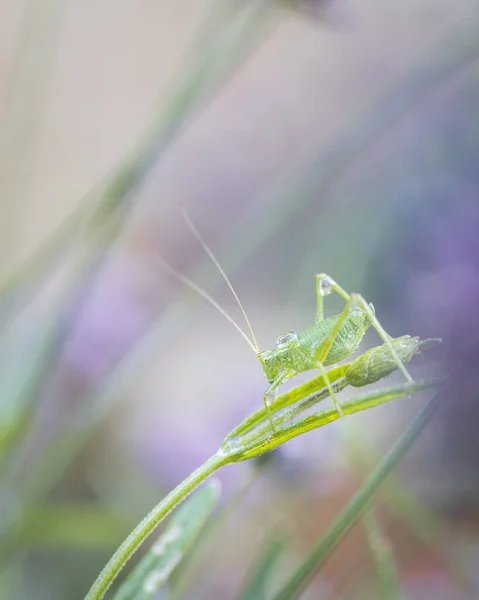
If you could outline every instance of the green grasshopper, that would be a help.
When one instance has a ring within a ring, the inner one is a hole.
[[[372,325],[386,345],[395,363],[408,382],[413,381],[391,342],[391,338],[385,331],[376,317],[373,305],[367,303],[361,295],[355,293],[349,294],[326,274],[316,275],[317,312],[314,324],[298,332],[289,331],[278,337],[275,347],[264,351],[260,351],[254,332],[244,309],[229,279],[211,250],[189,218],[185,211],[181,213],[187,225],[217,268],[232,292],[241,310],[252,337],[252,341],[229,315],[219,306],[217,302],[191,280],[160,259],[160,266],[201,295],[221,312],[226,319],[238,330],[256,354],[261,364],[269,385],[264,394],[264,403],[270,420],[273,436],[275,432],[271,408],[280,386],[298,374],[311,370],[320,370],[333,402],[340,416],[344,416],[332,386],[325,367],[334,365],[345,359],[357,350],[368,328]],[[345,299],[344,309],[340,314],[324,319],[324,297],[333,292],[337,293]]]

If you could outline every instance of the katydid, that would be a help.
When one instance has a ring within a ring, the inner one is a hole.
[[[261,364],[269,385],[264,394],[264,403],[271,423],[273,436],[275,432],[271,409],[279,387],[298,374],[310,370],[319,370],[324,379],[327,388],[338,413],[342,416],[342,411],[331,384],[325,367],[337,364],[357,350],[368,328],[372,325],[376,330],[388,349],[395,363],[408,382],[413,381],[391,342],[391,338],[385,331],[376,317],[373,305],[366,302],[363,297],[355,293],[349,294],[326,274],[316,275],[317,309],[315,323],[298,332],[290,331],[278,337],[274,348],[260,352],[252,327],[244,309],[229,279],[213,253],[204,240],[186,213],[182,210],[182,215],[187,225],[217,268],[232,292],[241,310],[252,337],[252,341],[229,315],[201,288],[186,276],[180,273],[160,258],[160,265],[167,271],[202,296],[220,311],[241,334],[256,354]],[[331,292],[336,292],[345,299],[344,311],[324,320],[323,300]]]

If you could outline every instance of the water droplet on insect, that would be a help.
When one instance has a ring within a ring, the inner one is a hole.
[[[350,310],[352,311],[356,311],[362,309],[362,307],[359,301],[356,297],[353,296],[350,303]]]
[[[320,293],[322,297],[329,295],[332,291],[333,287],[333,281],[328,277],[322,277],[320,281]]]
[[[278,347],[289,342],[289,341],[298,342],[298,337],[296,333],[292,331],[289,331],[279,336],[276,341],[276,346]]]

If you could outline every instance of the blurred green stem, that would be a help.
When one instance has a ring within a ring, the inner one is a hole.
[[[54,259],[64,258],[63,252],[72,246],[72,240],[84,238],[97,239],[100,231],[107,224],[112,237],[120,230],[131,201],[148,174],[157,163],[163,152],[182,129],[193,112],[206,104],[206,102],[226,79],[234,74],[236,69],[264,39],[260,34],[275,12],[271,10],[272,0],[258,0],[242,10],[221,31],[216,41],[207,48],[195,49],[193,65],[180,82],[165,107],[146,128],[144,133],[132,151],[110,175],[96,188],[92,190],[24,263],[8,278],[0,283],[0,298],[7,299],[11,312],[10,317],[21,312],[30,299],[34,291],[20,298],[18,294],[20,287],[26,283],[33,284],[44,275],[47,268]],[[203,26],[209,30],[210,25],[208,21]],[[93,255],[97,250],[93,244]]]
[[[380,587],[381,597],[385,600],[403,600],[404,596],[401,591],[397,575],[397,571],[391,546],[386,536],[383,531],[372,504],[369,509],[365,513],[363,519],[363,523],[371,553],[375,565]]]

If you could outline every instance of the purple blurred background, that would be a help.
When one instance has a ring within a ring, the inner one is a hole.
[[[373,305],[388,333],[442,337],[442,346],[410,365],[417,377],[439,373],[450,378],[439,414],[404,462],[394,483],[405,495],[383,494],[378,509],[392,543],[405,596],[418,599],[477,598],[477,502],[479,493],[476,389],[479,329],[475,309],[479,295],[479,76],[478,7],[472,0],[282,2],[72,2],[53,0],[43,3],[5,1],[0,7],[0,99],[1,282],[15,281],[2,289],[0,357],[0,421],[7,444],[1,467],[0,509],[4,515],[4,574],[0,579],[0,600],[82,598],[99,570],[129,531],[160,498],[216,450],[229,430],[261,404],[266,381],[255,356],[218,312],[159,268],[159,255],[206,289],[241,324],[241,315],[225,284],[179,216],[184,206],[230,276],[250,318],[262,349],[273,346],[278,334],[311,325],[315,312],[314,274],[327,271],[347,290],[361,292]],[[178,584],[178,598],[237,598],[244,577],[272,532],[288,533],[293,541],[283,562],[287,573],[298,563],[378,459],[420,409],[424,399],[414,398],[342,421],[288,443],[258,474],[248,463],[221,472],[224,507],[241,493],[245,496],[205,547],[198,566]],[[381,598],[360,526],[345,541],[302,597],[307,598]],[[91,215],[98,198],[107,198],[112,172],[134,163],[120,184],[131,188],[122,202]],[[200,88],[195,77],[213,66],[225,69]],[[341,310],[341,300],[328,297],[328,315]],[[56,228],[76,209],[62,239]],[[369,331],[364,348],[379,343]],[[38,248],[52,244],[44,262]],[[92,513],[105,527],[94,529]],[[25,513],[33,524],[25,530]]]

